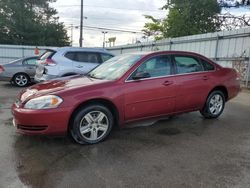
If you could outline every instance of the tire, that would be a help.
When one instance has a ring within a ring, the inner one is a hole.
[[[219,90],[218,90],[211,92],[208,97],[206,101],[205,105],[201,111],[200,112],[205,118],[209,119],[218,118],[222,113],[224,109],[225,105],[225,97],[224,93]]]
[[[21,87],[26,87],[29,83],[30,79],[28,75],[23,73],[19,73],[17,74],[13,77],[13,81],[16,86]]]
[[[79,109],[74,115],[70,124],[70,134],[74,141],[80,144],[95,144],[100,142],[104,140],[110,133],[112,129],[114,122],[114,117],[110,110],[106,107],[101,104],[93,104],[86,106]]]

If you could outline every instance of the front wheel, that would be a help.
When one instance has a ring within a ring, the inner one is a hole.
[[[70,133],[72,137],[77,143],[82,144],[95,144],[102,141],[109,135],[112,128],[114,122],[114,118],[113,115],[108,108],[100,104],[93,104],[84,107],[77,111],[75,115],[73,117],[70,127]]]
[[[206,103],[202,110],[200,111],[202,115],[206,118],[210,119],[214,118],[218,118],[222,113],[224,109],[225,103],[225,97],[224,93],[218,90],[219,91],[215,91],[211,92],[206,101]]]

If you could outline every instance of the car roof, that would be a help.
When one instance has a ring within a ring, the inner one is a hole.
[[[205,57],[202,55],[194,52],[184,51],[141,51],[137,52],[128,53],[126,54],[137,55],[150,56],[154,55],[169,54],[173,54],[188,55],[192,55],[196,56]]]
[[[113,55],[113,54],[105,49],[101,48],[89,48],[73,47],[59,47],[61,48],[53,49],[48,49],[46,50],[58,51],[56,52],[63,51],[68,51],[66,52],[74,51],[78,51],[93,52],[105,53],[108,54]]]

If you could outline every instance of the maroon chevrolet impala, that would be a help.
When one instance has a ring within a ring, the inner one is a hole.
[[[235,70],[228,68],[223,68],[207,58],[198,54],[186,52],[172,51],[165,51],[163,52],[149,52],[130,54],[126,54],[112,58],[99,66],[84,76],[80,75],[42,83],[33,86],[21,92],[18,97],[12,108],[12,112],[14,117],[13,122],[19,132],[27,134],[40,134],[44,135],[51,134],[62,134],[69,133],[75,141],[81,144],[92,144],[97,143],[105,139],[110,133],[112,127],[117,126],[125,127],[127,123],[145,119],[156,118],[187,112],[198,111],[206,118],[218,118],[222,113],[226,102],[236,96],[240,89],[239,80]]]

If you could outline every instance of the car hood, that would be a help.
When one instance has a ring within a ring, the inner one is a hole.
[[[83,76],[70,76],[72,77],[67,77],[59,79],[57,79],[37,84],[25,90],[21,94],[20,98],[21,102],[23,102],[31,98],[39,96],[45,95],[64,90],[68,90],[76,88],[85,87],[91,85],[97,84],[105,82],[109,82],[106,80],[94,79],[89,77]]]

